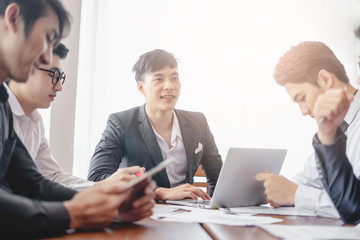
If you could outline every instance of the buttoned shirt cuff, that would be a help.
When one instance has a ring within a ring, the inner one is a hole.
[[[295,207],[300,210],[309,212],[323,217],[338,218],[340,217],[336,209],[324,189],[319,189],[309,186],[299,185],[295,194]]]

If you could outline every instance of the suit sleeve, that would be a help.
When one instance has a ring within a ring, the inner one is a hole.
[[[101,138],[95,149],[95,152],[91,160],[89,169],[88,180],[93,181],[100,181],[105,179],[118,170],[121,161],[124,154],[123,150],[124,149],[124,129],[121,125],[120,120],[113,114],[109,117],[106,128],[103,133]]]
[[[46,236],[52,234],[56,234],[64,232],[69,226],[70,222],[69,214],[61,201],[71,199],[76,192],[44,178],[38,171],[33,161],[25,148],[19,139],[17,140],[5,178],[6,182],[8,183],[13,193],[11,193],[0,190],[0,231],[3,236],[10,236],[14,238],[21,237],[33,237]]]
[[[346,155],[346,136],[338,129],[336,140],[330,145],[322,145],[317,138],[317,136],[314,137],[313,144],[316,154],[316,159],[318,162],[318,167],[319,173],[322,178],[322,181],[326,190],[330,196],[341,217],[344,222],[356,224],[360,222],[360,180],[354,175],[352,167]]]
[[[203,155],[201,160],[202,166],[207,178],[207,180],[209,187],[209,195],[212,196],[215,188],[218,177],[219,176],[222,165],[222,161],[212,133],[211,132],[205,117],[206,116],[202,115],[204,119],[204,125],[205,129],[204,129],[206,136],[206,143],[204,147]]]

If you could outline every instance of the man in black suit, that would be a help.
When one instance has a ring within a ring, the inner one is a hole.
[[[160,162],[170,157],[174,157],[177,161],[152,178],[158,185],[155,191],[157,200],[177,200],[187,198],[197,199],[199,196],[203,199],[210,199],[208,194],[192,185],[195,172],[201,163],[208,181],[210,195],[212,195],[222,164],[221,158],[205,117],[202,113],[174,109],[180,94],[180,81],[177,69],[177,62],[173,55],[163,50],[158,49],[142,54],[133,67],[138,89],[144,96],[146,101],[145,105],[110,115],[106,128],[101,139],[96,148],[91,161],[88,179],[94,181],[104,180],[119,168],[137,165],[150,169]]]
[[[347,156],[346,151],[347,137],[341,128],[344,118],[348,111],[350,104],[353,99],[353,95],[342,89],[328,91],[318,97],[315,105],[314,114],[318,124],[318,131],[313,140],[313,144],[316,154],[317,165],[323,184],[337,209],[343,221],[350,223],[356,224],[360,223],[360,181],[354,173],[353,168]],[[360,26],[355,32],[356,36],[360,39]]]
[[[59,0],[0,0],[0,237],[6,239],[12,239],[21,237],[31,238],[61,233],[70,228],[97,228],[107,226],[118,213],[120,208],[123,213],[127,213],[127,218],[122,220],[135,220],[150,214],[153,205],[150,185],[145,188],[145,195],[134,202],[126,210],[122,206],[129,206],[127,200],[131,193],[131,189],[126,189],[126,183],[135,177],[124,172],[122,181],[111,181],[107,186],[94,187],[79,193],[44,178],[38,171],[26,149],[14,131],[11,110],[7,101],[8,95],[2,83],[8,78],[21,82],[26,82],[30,74],[38,70],[40,64],[46,65],[51,63],[53,46],[63,37],[65,31],[70,27],[68,15]],[[10,188],[10,192],[5,190],[5,185]],[[139,172],[141,168],[138,168],[134,173]]]

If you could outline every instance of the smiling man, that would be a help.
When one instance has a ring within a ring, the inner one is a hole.
[[[209,186],[209,192],[211,196],[223,163],[205,117],[202,113],[198,113],[174,109],[179,98],[181,85],[176,60],[173,55],[163,50],[156,49],[140,56],[133,68],[139,92],[144,95],[146,104],[123,112],[111,114],[108,120],[107,126],[100,141],[97,146],[91,161],[88,179],[94,181],[104,180],[119,168],[137,165],[150,169],[160,162],[170,157],[174,157],[177,161],[170,165],[163,171],[153,177],[157,184],[155,192],[157,200],[177,200],[186,198],[201,199],[210,199],[208,194],[192,185],[194,175],[200,163],[205,171]]]
[[[41,116],[37,110],[39,108],[49,108],[51,104],[55,99],[57,93],[62,91],[63,85],[65,83],[66,75],[62,68],[62,61],[67,55],[69,50],[61,42],[53,51],[52,63],[47,65],[42,64],[38,66],[39,70],[34,72],[24,84],[13,80],[4,85],[9,95],[9,103],[13,113],[14,129],[18,136],[25,146],[35,163],[40,173],[50,180],[54,181],[79,191],[91,187],[94,183],[74,176],[64,171],[52,155],[51,147],[45,136],[45,128]],[[117,178],[121,180],[124,172],[135,174],[139,168],[134,167],[115,172],[111,178],[95,183],[96,185],[107,184]]]
[[[275,68],[274,77],[277,83],[285,88],[292,100],[299,105],[301,111],[304,116],[308,115],[314,118],[314,105],[319,95],[327,91],[336,89],[340,90],[347,89],[348,94],[353,95],[355,99],[351,105],[349,110],[345,117],[345,121],[342,127],[348,136],[347,147],[347,153],[354,168],[354,172],[359,176],[360,175],[359,160],[360,152],[358,147],[360,143],[360,115],[357,114],[360,108],[360,95],[354,87],[350,84],[343,65],[337,58],[330,48],[323,43],[319,42],[302,42],[288,51],[279,61]],[[334,217],[338,218],[339,215],[331,199],[324,188],[321,177],[318,172],[314,154],[312,154],[305,164],[303,171],[295,176],[291,181],[282,176],[275,175],[270,173],[261,173],[257,175],[257,180],[264,181],[265,193],[269,202],[274,206],[293,204],[297,208],[310,210],[321,216]]]

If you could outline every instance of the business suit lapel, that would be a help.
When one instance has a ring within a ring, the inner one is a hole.
[[[192,135],[192,130],[188,124],[187,120],[184,118],[183,113],[175,109],[175,113],[178,119],[185,149],[187,161],[188,169],[186,177],[186,182],[191,182],[190,179],[190,173],[193,172],[191,161],[193,161],[194,150],[193,148],[194,144],[193,133]]]
[[[150,122],[146,115],[145,109],[145,105],[144,105],[140,107],[138,120],[140,124],[139,127],[139,131],[142,138],[150,153],[154,166],[163,161],[161,151],[159,146],[154,132]],[[170,187],[170,183],[166,172],[165,170],[159,173],[160,178],[163,183],[163,187],[164,186]]]

